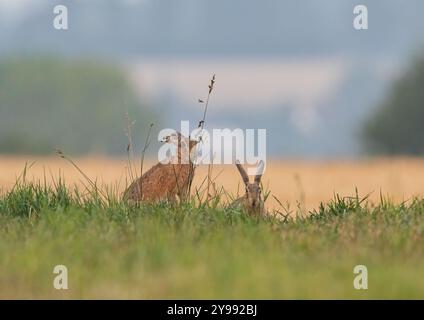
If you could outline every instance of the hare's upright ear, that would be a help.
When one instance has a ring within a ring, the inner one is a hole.
[[[254,180],[255,183],[259,184],[261,180],[262,174],[263,176],[264,166],[264,162],[265,161],[261,160],[258,165],[257,168],[256,174]]]
[[[238,160],[236,161],[236,165],[245,185],[248,185],[249,183],[249,178],[246,172]]]

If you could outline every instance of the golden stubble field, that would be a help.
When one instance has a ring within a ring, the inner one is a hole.
[[[263,178],[263,185],[285,204],[289,202],[291,209],[299,205],[306,210],[316,208],[320,202],[325,202],[333,198],[335,193],[345,196],[354,196],[356,186],[361,197],[371,193],[370,197],[371,201],[380,201],[380,192],[397,202],[407,200],[414,196],[424,196],[424,158],[391,158],[389,159],[372,159],[352,161],[328,161],[268,160],[267,168]],[[57,157],[15,156],[0,156],[0,187],[2,194],[10,189],[23,169],[26,163],[34,163],[28,172],[27,179],[44,179],[44,171],[49,182],[52,175],[57,178],[59,174],[65,178],[66,183],[70,185],[79,184],[84,180],[80,173],[65,160]],[[92,179],[96,179],[101,184],[113,185],[121,190],[125,189],[127,173],[127,159],[98,157],[93,156],[73,159],[84,172]],[[234,165],[217,165],[213,167],[211,176],[215,179],[215,184],[217,188],[222,186],[228,191],[234,194],[243,190],[238,172]],[[193,186],[200,186],[203,179],[207,176],[208,170],[207,165],[197,169]],[[275,208],[279,206],[271,196],[267,202],[267,208]],[[152,165],[153,161],[145,161],[145,171]]]

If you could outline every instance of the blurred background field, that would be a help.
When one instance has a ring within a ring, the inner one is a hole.
[[[409,0],[407,5],[397,0],[381,2],[363,1],[369,11],[369,29],[360,31],[353,29],[353,11],[356,1],[323,0],[319,2],[309,0],[300,5],[296,0],[259,2],[250,0],[222,1],[185,0],[177,5],[165,0],[73,1],[67,4],[69,19],[69,30],[56,30],[53,26],[53,9],[60,1],[1,0],[0,8],[0,154],[51,154],[53,148],[60,148],[72,156],[90,154],[125,156],[127,141],[125,130],[127,116],[133,121],[137,144],[144,140],[147,124],[155,123],[153,138],[163,128],[179,128],[180,120],[191,120],[191,129],[196,127],[204,108],[197,100],[204,97],[210,77],[215,72],[217,79],[207,119],[207,128],[267,128],[267,153],[270,158],[321,159],[356,159],[370,154],[401,155],[422,155],[424,151],[423,107],[422,84],[424,76],[424,23],[419,14],[424,8],[424,2],[417,0]],[[153,144],[149,151],[155,156],[157,145]]]

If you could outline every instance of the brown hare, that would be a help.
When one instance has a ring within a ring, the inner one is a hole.
[[[124,201],[137,202],[143,201],[148,202],[157,202],[162,200],[166,200],[173,203],[177,198],[185,200],[188,195],[189,187],[193,178],[194,172],[194,165],[191,156],[191,152],[197,141],[190,140],[179,133],[175,133],[164,138],[163,142],[167,143],[171,143],[177,146],[177,158],[171,158],[168,164],[164,164],[160,162],[143,174],[141,178],[136,179],[126,190],[123,195]]]
[[[231,207],[241,207],[250,215],[258,216],[265,214],[264,202],[261,191],[262,192],[260,184],[264,168],[264,163],[261,159],[258,166],[257,172],[254,178],[254,182],[252,183],[249,182],[249,176],[238,160],[236,163],[237,168],[243,180],[245,187],[245,195],[235,200],[231,205]]]

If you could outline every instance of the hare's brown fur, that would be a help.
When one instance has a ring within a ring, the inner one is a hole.
[[[185,153],[190,153],[192,149],[196,144],[196,141],[189,141],[189,148],[186,147],[188,139],[178,133],[178,159],[177,163],[169,163],[165,164],[159,163],[155,165],[142,175],[142,177],[137,179],[128,187],[123,196],[124,200],[128,200],[138,202],[142,201],[149,202],[157,202],[163,200],[174,202],[176,198],[185,199],[188,195],[188,190],[194,175],[194,165],[191,160],[186,164],[181,161],[185,156],[191,157]]]
[[[262,190],[260,184],[261,179],[263,171],[263,160],[259,164],[259,169],[257,174],[255,175],[253,184],[249,182],[249,177],[246,172],[242,166],[239,162],[235,163],[243,180],[245,187],[245,195],[235,200],[230,206],[242,206],[245,211],[250,215],[256,216],[265,214],[264,202],[262,195]]]

